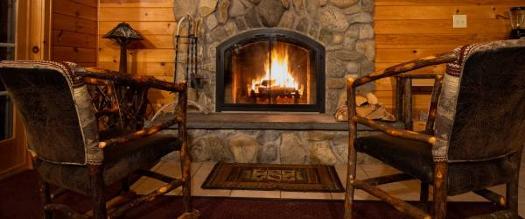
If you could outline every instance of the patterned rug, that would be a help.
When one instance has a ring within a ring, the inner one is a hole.
[[[344,189],[333,166],[321,165],[300,165],[278,164],[256,164],[230,163],[219,162],[215,166],[201,188],[208,189],[225,189],[248,190],[277,190],[290,191],[313,192],[343,192]]]

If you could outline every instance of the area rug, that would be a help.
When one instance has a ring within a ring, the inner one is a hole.
[[[210,174],[201,187],[205,189],[224,189],[247,190],[275,190],[290,191],[313,192],[343,192],[344,189],[333,166],[321,165],[300,165],[278,164],[259,164],[229,163],[219,162],[214,167]]]

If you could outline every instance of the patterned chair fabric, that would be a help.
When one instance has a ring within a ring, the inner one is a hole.
[[[445,148],[439,148],[434,151],[434,158],[438,160],[443,159],[452,162],[467,162],[493,160],[520,151],[525,139],[525,86],[525,40],[508,40],[488,43],[471,45],[455,49],[459,58],[454,62],[447,65],[447,70],[444,79],[444,86],[439,101],[436,122],[436,136],[446,142]]]
[[[45,61],[3,61],[0,66],[0,78],[6,86],[23,118],[26,128],[29,149],[41,159],[51,163],[62,164],[84,165],[90,163],[100,163],[103,158],[102,151],[97,148],[98,140],[97,123],[87,87],[71,70],[74,64],[62,64]]]

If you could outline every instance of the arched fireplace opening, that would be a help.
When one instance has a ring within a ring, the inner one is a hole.
[[[296,32],[277,29],[267,28],[244,32],[224,42],[217,47],[217,62],[216,111],[282,111],[325,112],[325,53],[324,46],[308,37]]]

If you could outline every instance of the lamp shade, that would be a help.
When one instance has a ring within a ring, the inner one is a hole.
[[[133,29],[128,23],[124,22],[120,23],[114,28],[110,31],[104,35],[104,38],[113,39],[119,41],[121,41],[142,40],[143,38],[140,34]]]

